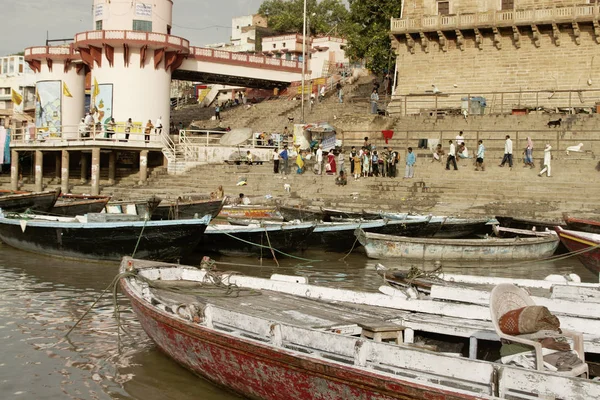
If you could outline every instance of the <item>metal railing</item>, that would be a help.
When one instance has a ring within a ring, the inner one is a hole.
[[[509,91],[497,92],[439,93],[410,94],[406,95],[397,94],[392,96],[391,104],[387,107],[391,115],[400,115],[419,114],[425,112],[434,114],[443,113],[450,113],[461,114],[466,102],[467,107],[473,97],[485,97],[486,104],[483,111],[484,114],[511,114],[513,110],[532,109],[547,109],[569,113],[574,113],[582,109],[594,109],[600,102],[600,89],[585,89],[577,90],[572,90]]]
[[[580,22],[599,20],[600,6],[595,4],[574,5],[576,6],[544,8],[521,10],[493,10],[477,13],[470,13],[451,15],[424,16],[420,18],[391,19],[391,31],[396,34],[413,32],[464,29],[471,29],[479,27],[523,25]]]

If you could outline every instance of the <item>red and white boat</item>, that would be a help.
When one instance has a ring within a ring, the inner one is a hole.
[[[571,252],[580,252],[577,256],[584,266],[594,273],[600,274],[600,234],[571,230],[566,230],[557,226],[555,229],[563,245]]]
[[[394,307],[399,300],[390,295],[308,285],[304,277],[275,275],[268,279],[249,277],[174,264],[137,260],[127,257],[122,260],[120,283],[145,331],[163,352],[191,371],[250,399],[289,400],[317,399],[338,400],[357,399],[430,399],[443,400],[466,399],[530,399],[534,397],[549,397],[581,400],[600,397],[600,382],[527,369],[436,352],[408,345],[401,341],[402,325],[394,326],[394,317],[403,312]],[[371,333],[376,332],[378,323],[389,334],[391,328],[393,342],[383,342]]]
[[[573,217],[565,213],[563,217],[568,229],[570,230],[587,232],[591,233],[600,234],[600,221],[588,219]]]

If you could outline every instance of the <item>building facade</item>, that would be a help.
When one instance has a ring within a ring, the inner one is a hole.
[[[504,113],[515,107],[592,107],[600,97],[600,16],[598,3],[579,0],[450,0],[446,1],[428,0],[405,0],[402,16],[391,20],[391,33],[397,58],[397,81],[394,92],[398,96],[417,96],[434,92],[448,95],[485,96],[490,107],[502,97]],[[410,101],[403,100],[398,108],[407,113],[418,112],[420,108],[415,105],[411,108]]]
[[[36,79],[33,72],[25,61],[23,56],[14,55],[12,56],[0,57],[0,126],[9,127],[15,125],[19,126],[24,122],[30,120],[35,106],[35,85]]]

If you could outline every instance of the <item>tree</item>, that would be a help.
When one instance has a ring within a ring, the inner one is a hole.
[[[307,0],[307,16],[310,20],[309,26],[310,34],[329,34],[336,30],[338,35],[343,35],[346,30],[349,12],[341,0],[323,0],[317,3],[317,0]],[[304,0],[266,0],[259,8],[258,13],[268,18],[268,27],[278,33],[302,33],[303,29],[303,10]]]
[[[365,59],[367,67],[377,74],[389,70],[395,65],[395,56],[391,47],[390,30],[390,18],[400,18],[402,1],[394,0],[349,0],[350,7],[349,20],[346,27],[348,43],[347,54],[350,58],[359,59]]]

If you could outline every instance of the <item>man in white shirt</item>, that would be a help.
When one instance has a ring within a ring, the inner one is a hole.
[[[551,175],[551,152],[552,148],[550,144],[548,143],[547,143],[544,150],[544,155],[543,168],[538,175],[539,176],[541,177],[544,173],[546,173],[549,178]]]
[[[449,140],[449,144],[450,146],[447,159],[446,166],[446,170],[450,170],[450,163],[452,163],[454,168],[454,170],[458,170],[456,160],[456,148],[452,140]]]
[[[460,131],[458,135],[456,137],[456,146],[460,146],[460,144],[464,143],[464,138],[463,131]]]
[[[316,152],[317,173],[317,174],[321,175],[322,174],[323,154],[322,145],[319,145],[318,149]]]
[[[162,132],[162,124],[161,117],[158,117],[155,124],[155,133],[157,134],[161,134]]]
[[[500,165],[498,166],[503,167],[508,160],[509,166],[512,170],[513,164],[513,151],[512,142],[509,135],[506,135],[505,147],[504,152],[504,156]]]

